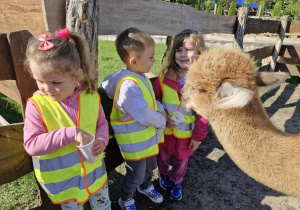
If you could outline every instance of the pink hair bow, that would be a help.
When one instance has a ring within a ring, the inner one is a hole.
[[[53,37],[52,36],[45,34],[43,34],[39,36],[38,39],[39,40],[43,42],[38,46],[38,49],[42,51],[46,51],[51,49],[54,48],[55,45],[52,43],[48,41],[53,39]]]
[[[60,30],[55,32],[55,34],[57,37],[64,38],[68,38],[66,39],[70,40],[70,36],[71,34],[68,28],[63,28],[65,29],[60,29]]]

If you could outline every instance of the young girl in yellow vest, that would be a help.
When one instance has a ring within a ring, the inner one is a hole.
[[[207,134],[207,129],[208,123],[206,119],[197,115],[193,110],[187,110],[182,106],[181,95],[181,88],[183,87],[185,80],[185,75],[188,70],[188,66],[198,57],[205,48],[203,36],[196,31],[188,29],[186,29],[177,34],[172,41],[170,49],[167,55],[167,64],[163,68],[153,86],[156,97],[157,100],[162,103],[167,114],[167,121],[166,128],[164,132],[165,143],[159,145],[159,154],[157,157],[157,162],[160,176],[159,181],[161,188],[165,190],[170,190],[172,200],[179,201],[182,197],[182,181],[188,165],[188,159],[198,147],[201,140],[205,138]],[[169,161],[172,156],[172,167],[171,176],[169,176]],[[176,122],[180,116],[181,115],[183,122]]]
[[[54,204],[60,204],[62,209],[83,209],[83,204],[88,201],[92,209],[110,209],[110,203],[107,184],[107,175],[103,157],[103,153],[108,143],[108,126],[97,90],[97,86],[90,67],[87,53],[86,44],[82,37],[71,32],[67,29],[62,29],[53,36],[44,34],[36,38],[31,38],[27,46],[25,66],[29,71],[36,82],[39,90],[28,100],[25,114],[24,137],[24,146],[28,154],[32,156],[35,174],[38,181]],[[88,162],[84,155],[80,152],[77,146],[83,146],[94,140],[91,150],[91,155],[99,158],[94,162]]]
[[[114,131],[115,137],[120,147],[122,155],[126,162],[127,172],[123,181],[123,185],[121,191],[121,198],[119,198],[118,203],[123,210],[128,209],[132,210],[136,209],[135,202],[133,197],[136,190],[150,198],[150,200],[156,203],[162,202],[163,198],[161,194],[157,192],[151,182],[153,171],[157,166],[156,159],[158,152],[158,144],[159,138],[156,137],[156,128],[165,128],[165,114],[162,106],[159,111],[155,98],[151,82],[146,76],[155,61],[154,55],[155,51],[155,42],[149,35],[136,28],[128,28],[116,37],[116,46],[119,56],[127,67],[105,78],[102,86],[110,98],[114,99],[111,117],[111,124]]]

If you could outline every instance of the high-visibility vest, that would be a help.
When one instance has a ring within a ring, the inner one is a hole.
[[[130,75],[122,78],[118,83],[114,98],[114,101],[110,118],[111,118],[111,123],[117,143],[119,144],[122,155],[125,160],[135,161],[138,160],[153,156],[158,154],[158,146],[156,136],[156,128],[152,126],[145,126],[134,120],[133,118],[129,120],[120,120],[123,116],[121,112],[117,109],[116,105],[116,98],[119,94],[120,88],[122,84],[125,80],[131,80],[141,88],[144,98],[148,103],[147,107],[157,111],[157,106],[155,97],[152,85],[149,79],[148,80],[149,85],[151,89],[151,94],[143,82],[138,77]]]
[[[75,145],[73,141],[70,144],[66,145],[55,151],[45,155],[32,157],[36,178],[40,184],[47,193],[49,197],[54,204],[60,204],[71,200],[75,200],[79,203],[85,203],[91,195],[102,189],[107,181],[107,176],[106,169],[103,157],[103,153],[100,154],[98,160],[93,163],[87,163],[79,150]],[[28,100],[32,101],[42,117],[45,126],[48,132],[66,127],[71,127],[76,126],[60,104],[56,101],[54,101],[47,96],[38,94],[36,94]],[[77,127],[89,133],[95,134],[98,115],[100,107],[100,97],[98,93],[88,94],[84,90],[78,97],[78,106]]]
[[[161,71],[159,74],[159,81],[162,93],[162,102],[164,106],[167,110],[170,115],[172,115],[177,111],[181,112],[184,116],[185,120],[174,128],[173,129],[169,128],[166,128],[164,132],[165,135],[173,135],[177,138],[181,139],[190,138],[192,137],[196,119],[196,114],[193,110],[189,110],[185,109],[182,105],[182,101],[179,100],[179,97],[177,91],[168,86],[163,83],[163,80],[165,76],[166,71]]]

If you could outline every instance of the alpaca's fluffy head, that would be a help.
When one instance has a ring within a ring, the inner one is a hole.
[[[261,76],[261,74],[254,71],[254,61],[249,54],[238,50],[214,48],[201,54],[198,60],[191,65],[186,76],[186,82],[182,91],[183,93],[183,99],[186,108],[195,110],[199,114],[205,117],[214,109],[219,109],[240,108],[245,106],[252,100],[256,90],[257,83],[265,85],[269,85],[269,83],[265,82],[266,78],[270,78],[269,74]],[[286,74],[283,74],[284,79],[277,84],[279,84],[286,78]]]

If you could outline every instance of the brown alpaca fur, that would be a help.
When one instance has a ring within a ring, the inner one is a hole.
[[[190,68],[186,76],[186,81],[183,91],[183,98],[186,108],[193,109],[199,114],[208,119],[224,149],[235,163],[247,174],[259,182],[269,187],[282,193],[300,198],[300,136],[296,135],[288,134],[280,130],[273,125],[263,107],[258,93],[257,86],[261,86],[274,87],[285,81],[287,74],[278,72],[276,73],[260,73],[254,71],[254,63],[248,54],[235,50],[225,50],[216,48],[203,53],[200,57]]]

